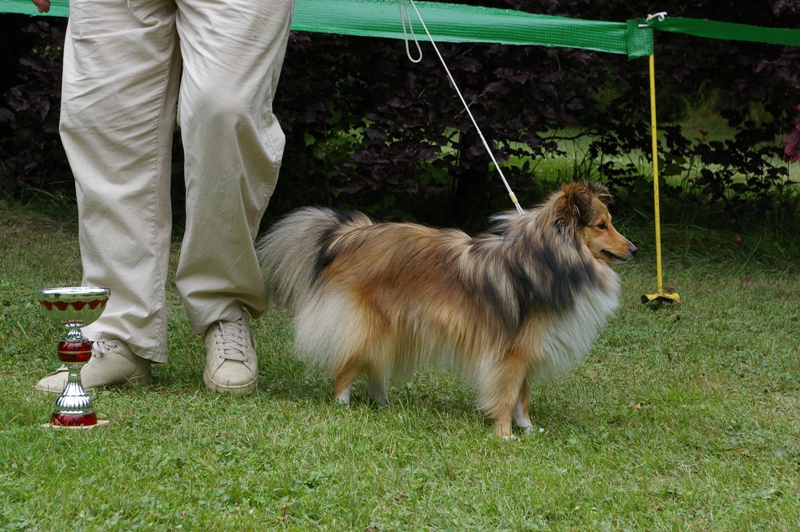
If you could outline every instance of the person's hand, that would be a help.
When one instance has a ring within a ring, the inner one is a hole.
[[[51,4],[50,0],[32,0],[33,3],[37,6],[39,13],[44,13],[49,12]]]

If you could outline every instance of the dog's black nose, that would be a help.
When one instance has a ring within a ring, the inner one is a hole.
[[[633,256],[638,252],[638,248],[636,246],[632,245],[629,248],[630,255]]]

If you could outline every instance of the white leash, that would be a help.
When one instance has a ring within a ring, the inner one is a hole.
[[[519,214],[524,212],[506,179],[497,161],[461,92],[458,87],[438,48],[418,10],[414,0],[398,0],[399,4],[401,21],[403,28],[407,56],[412,62],[417,63],[421,61],[422,57],[422,52],[418,41],[414,33],[407,4],[410,2],[438,57],[448,77],[460,99],[480,138],[495,167],[498,172],[507,191]],[[406,32],[406,21],[408,22],[409,30],[419,53],[417,60],[411,56],[408,36]]]

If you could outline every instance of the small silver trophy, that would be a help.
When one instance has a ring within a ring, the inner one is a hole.
[[[109,423],[104,420],[98,420],[93,408],[92,399],[83,388],[80,377],[80,369],[92,357],[92,343],[83,335],[81,328],[97,320],[104,310],[110,295],[110,289],[97,287],[63,287],[38,290],[35,295],[49,317],[67,328],[67,335],[59,342],[57,352],[59,360],[68,368],[68,379],[64,390],[58,399],[49,424],[44,426],[78,428],[91,428]]]

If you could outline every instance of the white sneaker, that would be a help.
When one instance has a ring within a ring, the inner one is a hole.
[[[88,391],[110,385],[128,383],[147,384],[151,378],[151,362],[134,354],[126,344],[119,340],[93,342],[92,357],[81,369],[81,380],[83,388]],[[35,386],[37,390],[61,395],[67,382],[68,372],[66,366],[62,366],[57,370],[41,379]]]
[[[217,321],[209,328],[204,337],[207,359],[204,374],[204,382],[209,390],[214,391],[236,393],[246,393],[252,391],[256,386],[258,374],[258,361],[249,327],[249,316],[244,312],[240,318],[232,322]]]

